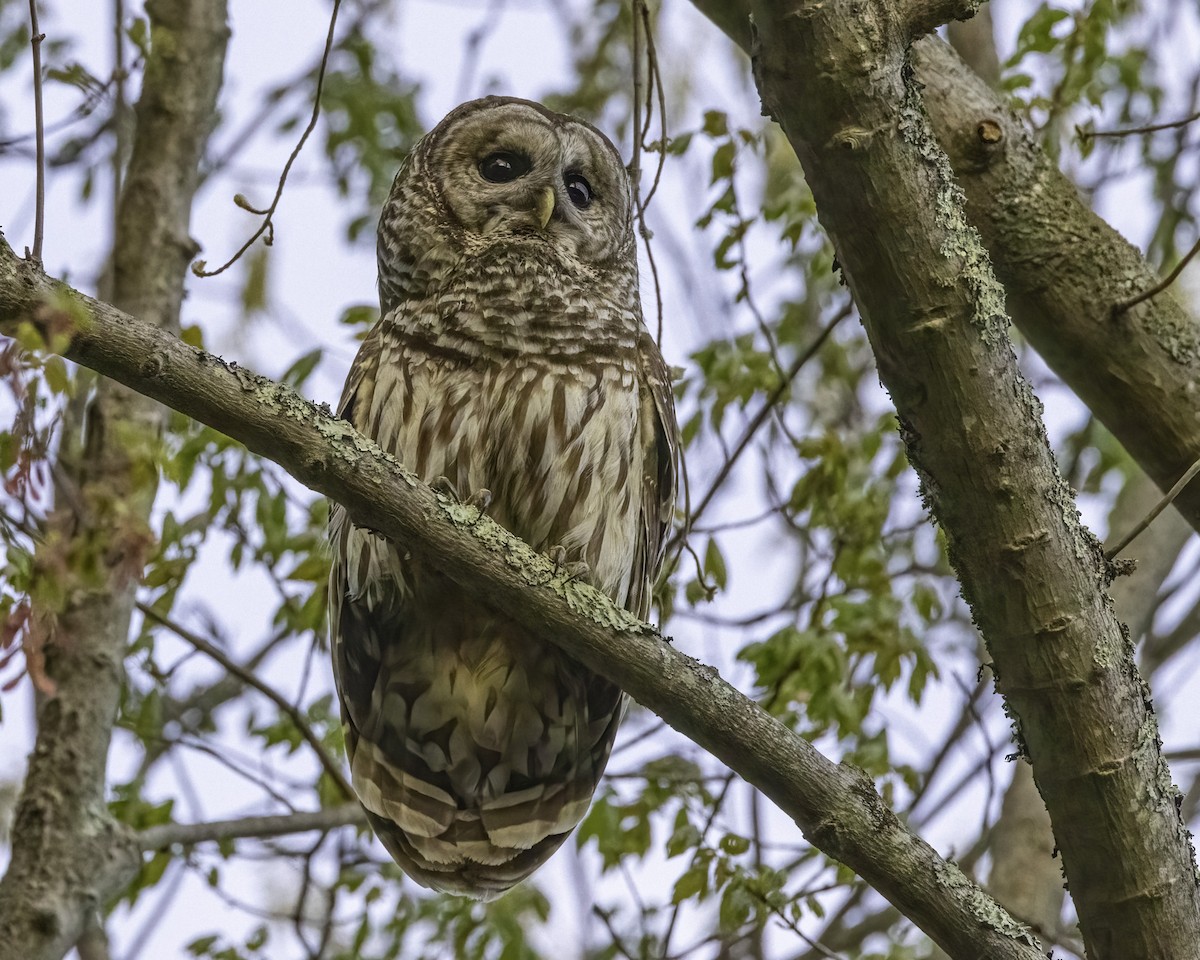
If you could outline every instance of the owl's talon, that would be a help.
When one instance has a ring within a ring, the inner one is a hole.
[[[430,483],[430,487],[438,494],[457,504],[473,508],[477,511],[478,518],[484,516],[492,502],[493,496],[490,490],[486,488],[479,489],[466,499],[461,498],[454,484],[446,476],[439,476]]]
[[[439,476],[430,482],[430,488],[435,492],[457,503],[462,503],[461,499],[454,484],[445,476]]]
[[[564,575],[567,579],[590,582],[590,568],[587,562],[583,560],[573,561],[568,561],[566,548],[561,545],[553,545],[547,550],[547,554],[555,566],[556,574]]]

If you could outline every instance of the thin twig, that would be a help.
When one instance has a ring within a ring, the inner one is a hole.
[[[204,842],[218,842],[237,839],[263,839],[319,830],[324,832],[347,825],[366,826],[365,814],[358,803],[347,803],[338,806],[315,811],[266,816],[253,816],[220,821],[190,824],[169,823],[147,828],[138,834],[138,843],[144,851],[156,851],[175,845],[192,845]]]
[[[1134,306],[1157,295],[1169,287],[1178,277],[1200,250],[1200,239],[1198,239],[1170,273],[1159,283],[1131,299],[1115,305],[1112,312],[1115,317],[1124,313]]]
[[[236,263],[259,238],[266,234],[266,245],[270,245],[273,240],[273,216],[281,200],[287,179],[293,165],[318,122],[324,81],[332,48],[341,0],[334,0],[328,31],[318,73],[312,113],[309,122],[284,166],[271,204],[264,210],[259,210],[243,200],[235,200],[242,208],[261,215],[263,219],[259,227],[228,261],[215,270],[207,271],[205,261],[200,260],[193,264],[192,271],[198,277],[212,277],[220,274]]]
[[[1132,530],[1114,546],[1105,550],[1106,559],[1111,560],[1118,556],[1128,545],[1150,525],[1165,508],[1173,502],[1190,482],[1200,471],[1200,459],[1197,459],[1166,494]]]
[[[642,128],[642,44],[641,21],[639,11],[642,0],[631,0],[632,40],[632,151],[629,172],[633,187],[635,201],[640,217],[642,210],[640,183],[641,176]]]
[[[1200,119],[1200,112],[1196,112],[1180,120],[1148,125],[1140,127],[1100,131],[1079,130],[1078,134],[1081,140],[1110,137],[1115,138],[1156,132],[1186,126]]]
[[[40,47],[45,37],[39,30],[36,0],[29,0],[31,31],[31,40],[34,80],[35,137],[36,147],[36,207],[32,259],[41,265],[43,247],[45,200],[45,160],[42,67]]]
[[[300,711],[276,690],[259,679],[231,658],[219,647],[160,613],[140,600],[136,605],[142,613],[217,662],[229,672],[264,695],[291,719],[302,736],[314,750],[322,766],[348,800],[354,799],[355,794],[337,762],[333,758]]]
[[[658,65],[656,49],[648,5],[642,3],[642,19],[645,38],[648,69],[648,76],[657,99],[659,126],[659,148],[654,178],[642,206],[648,207],[658,188],[665,165],[667,137],[666,129],[667,125],[666,115],[665,94],[661,72]],[[641,136],[643,140],[648,134],[650,123],[650,88],[646,92],[647,114]]]

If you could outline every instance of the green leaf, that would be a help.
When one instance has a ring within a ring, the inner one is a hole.
[[[692,898],[704,899],[707,895],[709,878],[707,864],[695,864],[682,874],[676,882],[672,892],[671,903],[676,905]]]
[[[724,137],[728,135],[728,120],[727,116],[724,112],[715,110],[709,110],[705,112],[702,129],[708,135],[715,138],[720,137]]]
[[[690,849],[697,847],[703,840],[701,832],[691,821],[685,808],[681,808],[677,813],[672,833],[666,842],[666,853],[668,858],[672,858]]]
[[[315,369],[323,357],[323,349],[316,348],[298,358],[283,374],[280,379],[286,384],[297,389],[302,386]]]
[[[188,943],[186,947],[187,951],[194,956],[203,956],[209,954],[213,946],[217,943],[220,938],[216,935],[209,935],[197,938]]]
[[[134,16],[131,21],[126,31],[126,36],[137,48],[141,57],[146,60],[150,55],[150,32],[147,20],[144,16]]]
[[[719,846],[723,852],[732,856],[736,856],[746,853],[750,848],[750,840],[737,834],[727,834],[721,838]]]

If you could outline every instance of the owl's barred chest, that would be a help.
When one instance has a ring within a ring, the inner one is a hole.
[[[627,600],[639,521],[637,496],[643,467],[638,434],[639,388],[634,358],[585,365],[521,355],[504,362],[479,358],[469,362],[446,362],[446,357],[407,347],[401,361],[381,367],[365,430],[427,482],[446,476],[464,498],[486,487],[492,494],[488,515],[539,550],[562,545],[570,559],[587,561],[593,583],[622,604]]]

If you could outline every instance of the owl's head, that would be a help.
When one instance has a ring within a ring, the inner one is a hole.
[[[379,232],[381,279],[386,260],[407,259],[404,255],[441,257],[433,250],[411,250],[414,240],[461,251],[507,245],[551,248],[562,258],[598,269],[633,256],[632,204],[629,180],[617,149],[605,135],[585,121],[553,112],[537,103],[510,97],[488,97],[459,105],[419,142],[397,176],[381,219]],[[409,263],[400,269],[419,282],[420,263]]]

